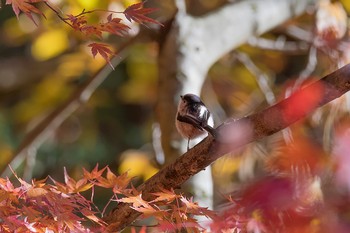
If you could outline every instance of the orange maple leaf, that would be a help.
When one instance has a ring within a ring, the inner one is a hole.
[[[76,181],[68,175],[68,174],[65,167],[64,168],[64,177],[67,189],[68,188],[69,193],[77,193],[85,191],[89,189],[94,185],[92,184],[87,182],[87,179],[83,178],[77,181]]]
[[[92,211],[86,208],[83,208],[80,210],[83,215],[92,221],[102,226],[106,226],[107,224],[100,218],[95,215],[95,212]]]
[[[150,205],[149,202],[148,202],[143,199],[142,198],[142,194],[138,194],[140,195],[131,196],[119,199],[116,201],[120,202],[132,204],[131,208],[141,213],[145,216],[152,216],[160,220],[161,218],[162,220],[165,216],[166,212],[167,211],[159,209],[156,205]]]
[[[157,192],[152,194],[158,197],[149,203],[160,202],[164,202],[169,203],[173,201],[174,200],[179,197],[173,190],[170,191],[165,189],[161,189],[161,192]]]
[[[142,199],[142,194],[139,194],[139,195],[127,197],[119,199],[118,198],[118,202],[129,203],[135,208],[142,207],[148,207],[152,208],[150,204],[146,201]]]
[[[88,179],[89,180],[94,180],[100,178],[103,173],[106,169],[108,167],[105,167],[99,170],[98,168],[98,164],[96,164],[96,165],[92,171],[90,172],[88,172],[84,167],[83,170],[84,178]]]
[[[116,176],[107,166],[107,173],[106,178],[102,177],[102,176],[97,178],[98,183],[97,181],[96,185],[106,188],[113,188],[113,192],[121,194],[126,192],[126,193],[130,192],[125,188],[129,185],[131,178],[129,177],[128,176],[127,172],[119,176]]]
[[[76,193],[83,192],[89,189],[94,186],[92,183],[88,182],[89,181],[85,178],[79,179],[81,180],[76,181],[68,175],[68,174],[65,167],[64,170],[64,176],[65,184],[63,184],[55,180],[50,177],[54,184],[56,185],[57,189],[63,193],[67,194],[70,193]]]
[[[209,217],[213,219],[216,217],[215,212],[214,212],[210,210],[206,207],[202,207],[198,205],[198,203],[193,201],[193,197],[192,196],[189,200],[185,197],[181,196],[180,200],[185,206],[184,212],[187,213],[189,213],[197,215],[203,215],[207,217]]]
[[[181,196],[180,200],[181,200],[184,205],[185,203],[185,205],[188,209],[192,209],[195,210],[200,208],[197,202],[193,202],[193,198],[192,196],[189,200],[185,197]]]
[[[164,211],[160,210],[158,210],[149,205],[148,206],[130,207],[133,209],[145,215],[146,216],[152,216],[156,217],[158,215],[164,215]]]

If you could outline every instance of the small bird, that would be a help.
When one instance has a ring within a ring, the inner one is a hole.
[[[180,96],[181,98],[178,105],[177,114],[175,124],[176,122],[176,127],[178,131],[183,137],[188,139],[187,150],[189,150],[189,144],[190,140],[198,137],[208,132],[215,137],[215,131],[213,127],[213,120],[209,111],[205,105],[197,95],[191,94],[187,94],[183,96]]]

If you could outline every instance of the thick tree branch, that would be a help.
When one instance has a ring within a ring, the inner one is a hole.
[[[185,13],[184,10],[179,9],[177,20],[179,27],[179,50],[182,55],[181,59],[178,64],[180,73],[186,78],[184,85],[185,93],[189,92],[199,94],[201,90],[190,88],[192,83],[204,79],[210,67],[221,57],[240,45],[244,43],[252,36],[257,36],[262,34],[285,22],[287,20],[295,17],[303,13],[308,6],[319,1],[316,0],[307,0],[303,1],[287,0],[247,0],[228,4],[221,8],[209,14],[199,17],[194,17]],[[182,0],[177,0],[177,2],[182,2]]]
[[[150,200],[154,199],[153,193],[164,189],[178,188],[188,179],[208,166],[218,158],[234,150],[251,142],[273,134],[287,127],[311,113],[316,109],[337,98],[350,90],[350,63],[342,68],[328,75],[320,80],[297,91],[288,98],[258,113],[236,120],[228,121],[219,126],[216,131],[223,136],[216,140],[213,137],[209,136],[200,143],[183,155],[177,159],[174,163],[170,164],[137,188],[145,200]],[[135,220],[141,214],[130,208],[129,204],[121,203],[104,219],[109,225],[109,231],[118,231],[123,229]],[[306,97],[311,97],[309,102]]]

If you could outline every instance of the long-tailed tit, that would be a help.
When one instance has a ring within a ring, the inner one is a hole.
[[[188,139],[187,150],[189,150],[189,144],[190,140],[198,137],[208,132],[215,137],[215,131],[213,128],[213,120],[209,111],[199,97],[193,94],[187,94],[182,96],[179,102],[177,111],[176,122],[176,127],[178,131],[183,137]]]

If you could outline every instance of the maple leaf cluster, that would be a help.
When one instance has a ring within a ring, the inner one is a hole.
[[[69,176],[64,168],[64,182],[58,182],[50,177],[42,180],[27,182],[15,175],[18,182],[17,186],[7,178],[0,178],[0,232],[103,232],[108,226],[102,219],[106,209],[111,203],[126,203],[133,209],[141,213],[142,218],[153,217],[156,221],[156,230],[164,232],[175,232],[185,229],[190,232],[202,232],[210,229],[215,232],[318,232],[325,228],[327,233],[334,229],[346,229],[335,218],[337,211],[341,216],[341,209],[345,214],[347,210],[344,205],[348,202],[336,193],[327,198],[321,188],[321,178],[318,170],[322,159],[313,159],[307,160],[298,157],[286,160],[280,157],[271,162],[271,170],[278,169],[278,173],[268,175],[248,184],[235,193],[227,196],[229,202],[225,207],[215,212],[199,205],[190,198],[171,190],[161,189],[157,192],[152,193],[154,200],[144,200],[141,193],[130,184],[131,178],[125,173],[116,176],[107,166],[99,170],[98,165],[90,172],[84,169],[82,178],[76,180]],[[95,187],[101,187],[112,191],[112,195],[103,210],[99,210],[93,203]],[[350,137],[343,131],[339,131],[336,152],[339,160],[347,159],[344,155],[349,153],[345,146]],[[283,155],[288,156],[297,152],[301,148],[289,149]],[[299,145],[305,153],[318,148],[305,149],[305,142]],[[82,193],[87,191],[91,192],[91,198],[87,199]],[[198,216],[206,217],[208,221],[202,222],[198,221]],[[140,230],[146,233],[146,226]],[[349,184],[343,182],[344,187]],[[343,178],[343,173],[338,175]],[[341,187],[335,182],[336,187]],[[342,182],[338,177],[337,181]]]
[[[19,14],[22,12],[29,18],[37,25],[32,16],[32,13],[37,14],[44,16],[44,14],[33,4],[40,2],[46,2],[46,0],[29,0],[25,1],[19,0],[6,0],[6,4],[11,4],[12,6],[12,8],[17,18],[18,18]]]
[[[184,228],[190,229],[198,232],[204,229],[193,216],[205,216],[209,218],[215,218],[214,212],[200,206],[192,200],[178,194],[173,191],[164,190],[154,193],[155,199],[151,201],[146,201],[142,199],[142,194],[130,185],[131,178],[126,173],[116,176],[107,166],[98,170],[98,165],[90,172],[83,168],[83,178],[76,180],[69,176],[65,168],[64,171],[64,183],[59,182],[50,177],[42,180],[27,182],[15,175],[19,184],[17,186],[7,178],[0,178],[0,224],[0,232],[80,232],[103,231],[108,225],[101,219],[110,202],[129,203],[131,208],[141,213],[143,217],[147,217],[154,216],[158,221],[158,229],[164,231],[172,231]],[[102,211],[97,208],[93,203],[94,191],[95,187],[100,187],[113,191],[112,196]],[[89,200],[81,194],[87,191],[91,191],[91,199]],[[91,226],[86,226],[89,221]],[[93,228],[90,223],[94,223]],[[52,182],[50,185],[48,181]]]
[[[89,232],[95,228],[100,230],[104,228],[106,224],[103,221],[97,214],[103,215],[93,203],[94,186],[97,186],[113,190],[114,194],[121,193],[129,193],[130,189],[125,188],[129,185],[130,179],[126,173],[118,176],[112,173],[108,167],[99,170],[97,166],[90,172],[83,170],[84,174],[83,179],[75,180],[69,176],[64,169],[64,176],[65,182],[62,183],[50,178],[53,184],[48,184],[48,178],[29,183],[15,175],[19,183],[18,187],[8,179],[0,178],[0,220],[0,232]],[[91,189],[91,201],[80,194]],[[97,226],[93,228],[84,226],[82,223],[89,220]]]
[[[161,191],[154,193],[155,199],[151,201],[145,201],[142,197],[141,193],[117,200],[118,202],[131,204],[131,208],[141,213],[144,218],[152,216],[157,220],[157,230],[164,232],[175,232],[184,229],[191,232],[201,232],[209,226],[209,220],[214,219],[216,216],[215,212],[204,207],[200,207],[197,203],[193,201],[193,198],[186,198],[181,194],[177,194],[172,190],[161,189]],[[208,219],[208,224],[203,226],[199,223],[197,217],[202,215]]]
[[[118,36],[124,36],[128,34],[130,27],[125,24],[122,19],[118,17],[114,17],[115,14],[123,14],[128,21],[142,24],[151,23],[161,25],[163,24],[145,15],[152,13],[158,9],[152,8],[144,8],[144,3],[142,2],[131,5],[122,12],[111,11],[107,10],[97,10],[85,11],[85,9],[78,15],[67,14],[64,16],[52,6],[51,6],[47,0],[30,0],[26,1],[18,0],[6,0],[6,4],[12,5],[13,10],[17,17],[22,12],[37,25],[37,24],[33,18],[33,14],[44,16],[43,12],[34,5],[40,2],[45,4],[50,9],[65,23],[75,30],[83,34],[88,39],[92,40],[97,39],[102,40],[102,33],[105,32]],[[109,45],[101,42],[93,42],[88,45],[91,49],[92,54],[94,58],[98,53],[114,69],[113,65],[111,63],[111,57],[114,53]],[[97,12],[98,11],[108,12],[110,13],[107,17],[105,22],[101,22],[97,24],[89,24],[86,15]]]

